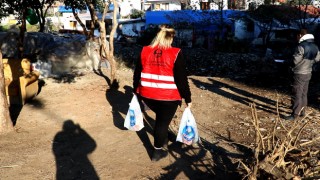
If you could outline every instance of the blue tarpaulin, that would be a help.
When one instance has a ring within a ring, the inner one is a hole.
[[[64,6],[59,6],[59,8],[58,12],[63,13],[72,13],[72,9],[70,8],[66,9],[66,7]],[[76,13],[77,12],[80,10],[76,9]]]
[[[145,14],[146,24],[147,26],[151,24],[157,25],[162,24],[180,24],[178,23],[193,25],[201,25],[205,26],[210,25],[217,25],[221,23],[222,19],[224,23],[229,24],[233,23],[232,20],[233,19],[237,17],[240,17],[244,15],[244,11],[230,10],[222,10],[224,11],[216,10],[207,10],[203,11],[199,10],[195,11],[196,10],[181,10],[177,11],[147,11]]]

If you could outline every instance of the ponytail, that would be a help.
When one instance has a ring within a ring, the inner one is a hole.
[[[151,44],[151,47],[159,46],[157,47],[161,48],[165,48],[163,49],[170,48],[173,41],[174,36],[175,34],[175,30],[171,27],[167,25],[161,25],[159,26],[160,30],[157,34],[157,35],[153,40]]]

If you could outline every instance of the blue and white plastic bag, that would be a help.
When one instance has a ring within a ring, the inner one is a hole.
[[[185,108],[184,112],[183,113],[182,118],[180,122],[179,129],[176,140],[185,144],[189,145],[197,143],[199,141],[199,137],[198,133],[197,126],[195,119],[190,109],[191,108]]]
[[[130,130],[135,131],[140,131],[144,126],[143,119],[143,115],[141,111],[140,105],[138,101],[137,96],[134,94],[132,99],[130,103],[129,104],[129,109],[126,116],[124,124],[124,128],[125,127]]]

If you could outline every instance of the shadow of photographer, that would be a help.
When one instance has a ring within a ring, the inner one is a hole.
[[[94,168],[89,159],[88,155],[92,153],[95,149],[97,145],[93,138],[83,129],[77,124],[76,124],[71,120],[66,120],[64,123],[61,131],[57,133],[53,140],[52,150],[55,156],[56,164],[56,180],[75,179],[83,179],[98,180],[99,178]]]

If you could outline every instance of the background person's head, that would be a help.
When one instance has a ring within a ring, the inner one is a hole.
[[[309,34],[307,30],[305,29],[301,29],[300,32],[299,38],[300,36],[299,40],[299,44],[300,43],[306,40],[310,41],[314,41],[314,37],[313,34]]]
[[[171,26],[164,24],[159,26],[160,30],[157,34],[156,36],[151,43],[151,47],[159,46],[157,47],[161,48],[170,48],[173,41],[173,39],[175,35],[175,31]]]
[[[298,33],[298,37],[297,38],[299,42],[300,38],[307,34],[308,34],[308,33],[307,29],[301,29],[299,35]]]
[[[307,29],[301,29],[300,32],[301,37],[302,36],[306,34],[308,34],[308,33]]]

